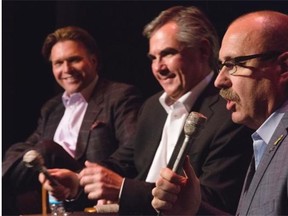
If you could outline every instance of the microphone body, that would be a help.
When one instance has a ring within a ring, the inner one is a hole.
[[[205,123],[207,118],[202,114],[197,112],[191,112],[186,118],[183,130],[184,130],[185,138],[182,145],[181,146],[174,163],[173,162],[173,157],[171,157],[169,162],[168,164],[168,168],[170,168],[175,172],[178,174],[181,174],[183,165],[186,155],[188,155],[190,150],[192,141],[199,133],[199,132],[203,127],[204,123]],[[175,146],[173,154],[174,156],[174,152],[178,150],[177,146]],[[161,211],[159,211],[157,215],[162,216]],[[174,165],[172,167],[171,163],[172,164]]]
[[[50,181],[52,186],[56,186],[59,185],[58,181],[50,175],[47,169],[44,165],[44,160],[40,153],[34,150],[29,150],[31,151],[26,152],[24,156],[23,157],[23,161],[27,168],[32,168],[37,171],[43,173],[48,180]]]
[[[197,112],[191,112],[186,119],[184,126],[184,130],[185,138],[182,144],[175,161],[173,165],[172,170],[177,173],[180,174],[186,155],[188,155],[190,150],[192,141],[199,133],[199,132],[203,127],[204,123],[205,123],[207,118],[202,114]],[[171,161],[168,163],[171,164]]]

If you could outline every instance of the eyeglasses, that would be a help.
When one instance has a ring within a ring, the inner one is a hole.
[[[259,54],[250,55],[246,56],[242,56],[236,57],[232,59],[226,60],[223,63],[219,62],[218,65],[218,72],[220,72],[224,66],[226,67],[229,74],[230,75],[234,75],[237,70],[237,66],[244,67],[245,67],[245,65],[246,61],[257,58],[261,58],[263,61],[271,59],[277,57],[284,52],[276,51],[270,51],[272,52],[268,52]]]

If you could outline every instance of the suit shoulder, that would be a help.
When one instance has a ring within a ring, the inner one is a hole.
[[[41,109],[42,114],[44,112],[51,112],[49,111],[53,110],[60,105],[63,105],[62,100],[62,94],[64,93],[59,93],[59,94],[53,97],[44,103],[44,104]]]
[[[125,94],[138,95],[140,96],[141,94],[138,88],[135,86],[134,85],[121,82],[114,81],[102,78],[102,79],[99,80],[99,82],[96,87],[96,91],[100,90],[104,92],[107,94],[120,95],[124,93]]]

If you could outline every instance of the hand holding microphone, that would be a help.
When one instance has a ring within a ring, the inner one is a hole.
[[[170,180],[173,176],[175,182],[175,173],[180,174],[186,157],[189,153],[191,147],[192,141],[199,133],[207,119],[203,114],[196,112],[191,112],[186,119],[184,126],[184,130],[185,138],[181,146],[174,163],[173,157],[171,157],[167,167],[173,170],[173,172],[166,168],[165,175],[161,177],[161,180],[156,181],[156,187],[152,191],[152,195],[155,197],[152,201],[152,205],[158,212],[158,216],[161,216],[161,210],[170,211],[173,215],[173,211],[178,212],[180,211],[177,208],[167,209],[167,202],[171,206],[170,199],[165,199],[166,196],[171,198],[171,196],[175,196],[175,190],[171,189],[171,185],[177,188],[181,181],[182,176],[177,177],[179,181],[178,183],[171,183]],[[181,204],[181,209],[184,205],[189,206],[186,211],[194,215],[197,211],[199,207],[201,199],[200,184],[198,179],[191,165],[188,160],[185,165],[185,170],[188,171],[187,185],[181,194],[177,194],[177,198]],[[167,187],[163,187],[163,183],[169,185],[171,191],[167,190],[168,186]],[[176,146],[174,150],[177,153],[178,148]],[[192,194],[193,198],[187,200]],[[158,185],[158,181],[161,182],[160,186]],[[169,176],[169,178],[165,178],[165,176]],[[162,196],[158,197],[159,193]],[[189,203],[186,201],[189,200]],[[180,210],[183,212],[183,209]],[[166,188],[165,190],[162,188]]]
[[[58,181],[50,175],[47,169],[44,165],[44,160],[41,154],[34,150],[29,150],[31,151],[26,152],[24,156],[23,157],[23,161],[27,168],[32,168],[37,171],[44,174],[47,179],[51,182],[51,186],[55,186],[59,185]]]

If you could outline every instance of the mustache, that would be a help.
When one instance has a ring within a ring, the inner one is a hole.
[[[238,102],[240,101],[240,97],[237,95],[239,94],[237,94],[230,89],[221,89],[219,93],[221,97],[222,97],[226,100],[228,100]]]

